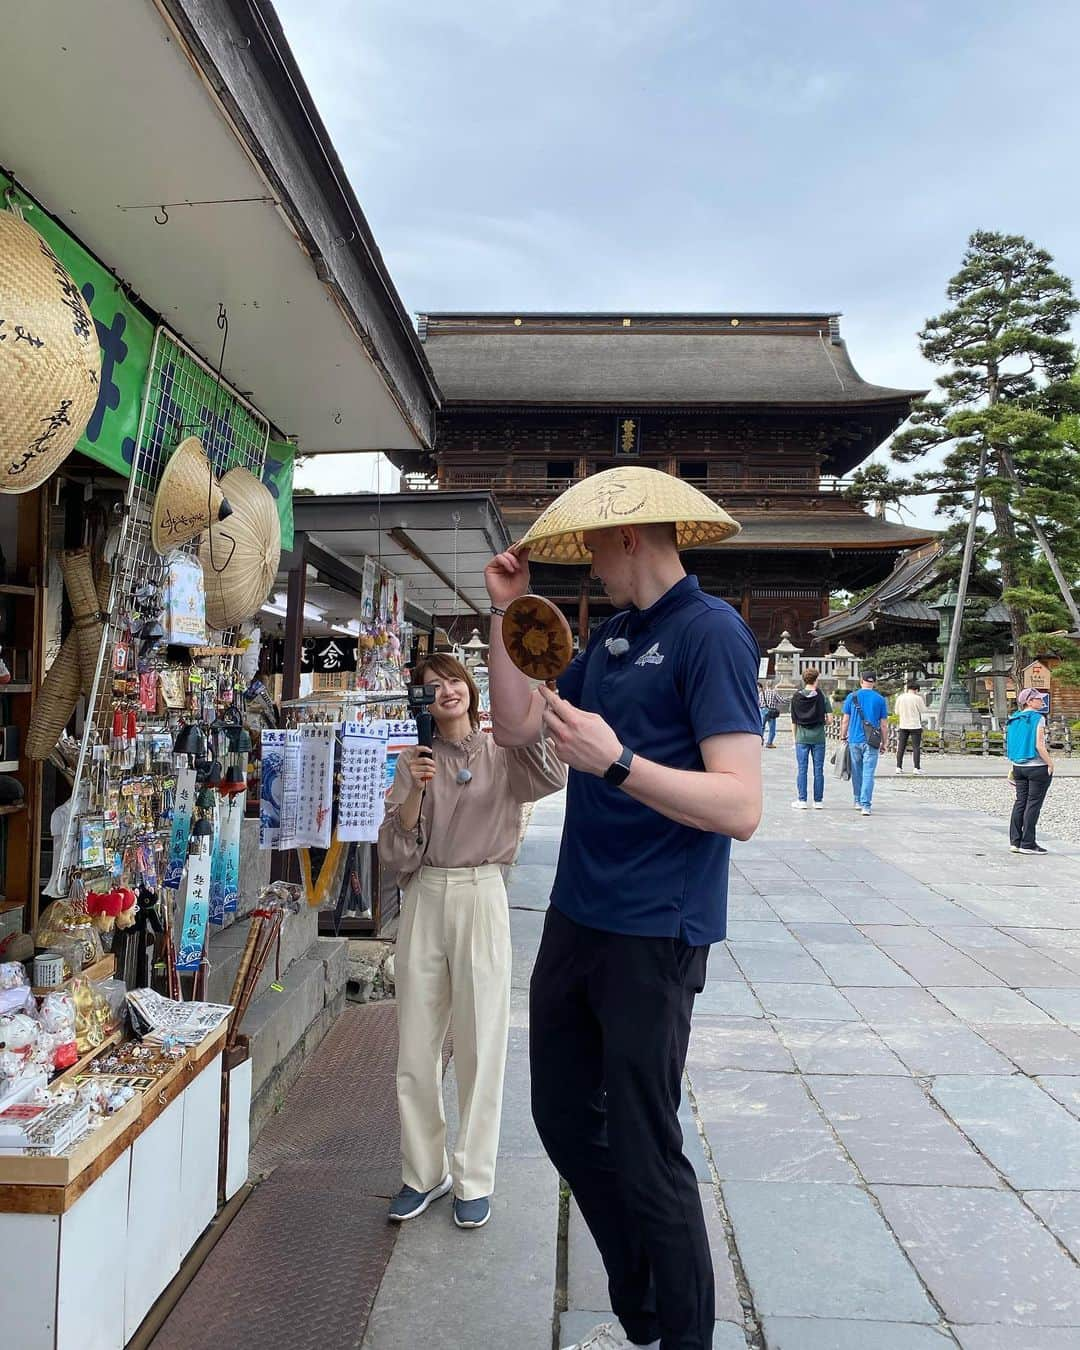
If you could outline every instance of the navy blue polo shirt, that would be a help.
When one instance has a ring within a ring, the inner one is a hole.
[[[560,694],[574,705],[602,716],[624,745],[645,758],[673,768],[703,771],[700,742],[713,735],[732,733],[762,734],[757,689],[758,643],[738,613],[724,601],[702,592],[696,577],[687,576],[648,609],[623,611],[600,627],[558,682]],[[692,945],[705,945],[725,938],[730,837],[692,828],[668,819],[597,776],[569,770],[567,810],[552,903],[573,921],[591,928],[627,934],[679,938]],[[630,641],[626,654],[612,655],[608,644],[619,637]]]

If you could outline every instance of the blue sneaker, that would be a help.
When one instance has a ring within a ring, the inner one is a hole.
[[[391,1222],[404,1222],[419,1216],[436,1200],[449,1192],[452,1186],[452,1178],[448,1173],[437,1186],[426,1192],[418,1191],[405,1184],[391,1202],[388,1217]]]
[[[485,1225],[490,1217],[490,1206],[489,1199],[485,1197],[472,1200],[465,1200],[455,1197],[453,1204],[453,1216],[455,1224],[460,1228],[467,1229],[479,1228]]]

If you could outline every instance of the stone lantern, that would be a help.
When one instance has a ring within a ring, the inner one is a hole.
[[[801,660],[802,650],[791,642],[789,632],[784,631],[777,646],[769,650],[769,654],[773,659],[773,676],[776,687],[780,690],[795,690],[801,682]]]
[[[841,639],[832,655],[834,662],[833,675],[838,686],[845,686],[851,683],[854,677],[856,659]]]
[[[482,663],[484,653],[488,650],[488,645],[481,639],[479,630],[474,628],[469,640],[461,645],[461,651],[464,663],[470,669]]]
[[[942,729],[946,723],[961,726],[974,725],[976,720],[965,685],[954,677],[947,701],[946,717],[942,715],[942,705],[943,691],[938,687],[928,701],[928,707],[935,714],[937,729]],[[962,620],[962,616],[957,616],[959,593],[954,589],[949,589],[929,606],[938,616],[939,629],[938,638],[942,662],[946,661],[948,648],[954,624]]]

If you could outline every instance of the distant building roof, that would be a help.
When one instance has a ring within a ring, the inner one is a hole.
[[[840,335],[836,313],[812,314],[478,314],[421,314],[418,326],[431,364],[448,404],[603,405],[633,407],[753,405],[834,408],[865,405],[893,405],[897,423],[922,391],[869,384],[858,375]]]
[[[916,597],[935,585],[943,570],[944,548],[935,540],[899,557],[892,573],[871,592],[849,608],[816,621],[813,631],[817,641],[836,640],[863,629],[879,619],[902,626],[930,627],[936,632],[938,625],[937,613],[928,602]],[[1009,624],[1008,607],[999,600],[989,606],[982,618],[983,623]]]

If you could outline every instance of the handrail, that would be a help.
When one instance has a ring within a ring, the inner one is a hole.
[[[751,494],[765,492],[822,495],[841,495],[853,485],[853,479],[826,477],[815,478],[809,475],[727,475],[685,480],[709,493]],[[502,474],[494,476],[480,472],[450,469],[443,484],[422,475],[403,475],[401,481],[402,491],[436,491],[445,488],[486,488],[505,493],[560,493],[580,479],[576,477],[513,477]]]

